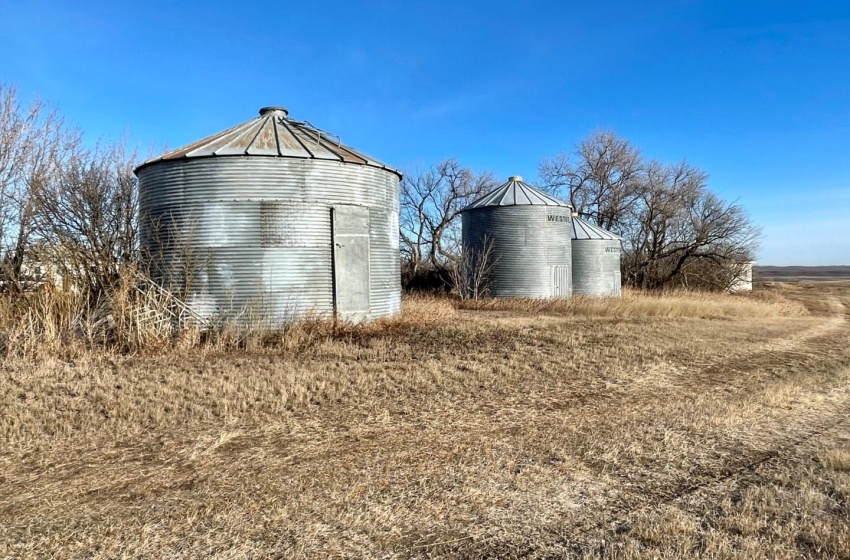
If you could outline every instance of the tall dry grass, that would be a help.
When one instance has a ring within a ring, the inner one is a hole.
[[[193,349],[213,352],[273,350],[277,352],[299,351],[331,339],[344,339],[370,332],[375,333],[445,320],[457,313],[451,299],[423,296],[405,297],[400,315],[357,326],[319,316],[310,316],[272,326],[261,315],[218,321],[204,325],[191,318],[181,317],[178,302],[166,291],[140,284],[136,275],[128,274],[108,297],[94,300],[79,292],[67,291],[48,284],[22,294],[0,296],[0,355],[15,357],[77,357],[93,352],[129,354],[156,354]]]
[[[109,297],[93,298],[88,294],[61,289],[49,283],[27,292],[0,296],[0,335],[2,355],[33,357],[52,355],[75,356],[92,351],[123,352],[138,352],[172,346],[179,341],[168,299],[159,292],[141,293],[130,279],[124,279]]]
[[[269,322],[258,316],[253,320],[224,320],[204,326],[180,316],[177,301],[169,293],[146,284],[140,287],[137,274],[127,274],[109,297],[93,300],[83,294],[46,285],[28,293],[0,296],[0,353],[7,356],[28,357],[78,357],[90,352],[133,354],[158,354],[174,350],[200,350],[212,352],[275,350],[297,352],[332,339],[342,340],[367,333],[374,334],[453,320],[459,312],[505,312],[617,318],[690,318],[713,319],[788,317],[808,314],[804,306],[777,293],[766,292],[744,295],[692,292],[649,293],[626,289],[622,298],[600,298],[578,297],[556,300],[508,299],[459,300],[444,296],[411,295],[403,297],[401,314],[359,326],[337,322],[324,317],[309,317],[269,327]]]
[[[646,292],[626,288],[620,298],[578,297],[554,300],[524,299],[493,299],[465,300],[457,303],[459,309],[482,311],[502,311],[543,314],[569,314],[588,317],[592,316],[630,318],[638,317],[719,319],[730,318],[759,318],[807,315],[806,308],[800,303],[789,299],[777,293],[732,294],[712,292],[690,291]]]

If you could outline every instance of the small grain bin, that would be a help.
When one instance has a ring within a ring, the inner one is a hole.
[[[342,144],[339,139],[303,121],[292,120],[284,108],[266,107],[254,119],[143,163],[135,171],[139,180],[142,248],[150,261],[153,280],[182,294],[189,309],[203,318],[253,319],[259,317],[274,324],[302,316],[335,317],[355,322],[395,314],[400,309],[399,218],[399,172]]]
[[[619,297],[622,292],[622,287],[620,261],[622,249],[621,239],[614,234],[573,215],[572,220],[572,260],[573,294],[588,296],[610,296]]]
[[[565,243],[571,232],[571,206],[523,182],[521,177],[510,177],[507,182],[487,195],[476,200],[462,210],[462,242],[465,255],[489,252],[488,264],[489,268],[488,279],[489,295],[499,298],[540,298],[569,297],[571,293],[571,253],[569,243]]]

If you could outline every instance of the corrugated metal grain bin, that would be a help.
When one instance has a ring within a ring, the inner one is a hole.
[[[146,162],[135,170],[139,180],[142,247],[150,260],[154,280],[183,294],[190,309],[204,318],[234,318],[247,321],[258,319],[274,324],[302,316],[335,316],[355,322],[395,314],[400,310],[400,276],[398,228],[400,172],[345,146],[335,137],[308,124],[291,119],[282,107],[261,108],[259,117]]]
[[[511,177],[507,182],[489,194],[473,202],[462,211],[462,241],[465,254],[480,254],[488,245],[490,250],[488,282],[490,296],[500,298],[538,298],[569,297],[571,293],[571,253],[569,240],[571,232],[571,206],[523,183],[521,177]]]
[[[622,249],[622,243],[619,237],[574,215],[572,219],[573,228],[571,245],[572,249],[573,295],[619,297],[622,292],[622,286],[620,262]]]

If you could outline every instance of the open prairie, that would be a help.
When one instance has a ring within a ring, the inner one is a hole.
[[[246,342],[235,349],[193,343],[132,355],[101,351],[57,352],[5,357],[0,375],[0,558],[683,558],[850,558],[850,283],[771,284],[750,295],[627,295],[621,300],[572,300],[548,306],[529,302],[454,304],[446,300],[407,299],[403,316],[371,327],[331,331],[320,325],[293,329],[276,339]]]
[[[850,281],[850,266],[753,266],[753,277],[755,281],[770,282],[807,282],[830,281]]]

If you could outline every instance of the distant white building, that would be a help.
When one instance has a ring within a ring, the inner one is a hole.
[[[730,292],[735,293],[752,291],[753,287],[753,262],[744,262],[736,266],[735,276],[727,289]]]
[[[64,291],[76,291],[77,287],[73,281],[73,276],[65,265],[50,258],[50,253],[45,251],[39,246],[27,252],[17,273],[13,272],[12,263],[0,263],[0,287],[4,287],[8,283],[14,282],[21,289],[28,290],[49,285]]]

